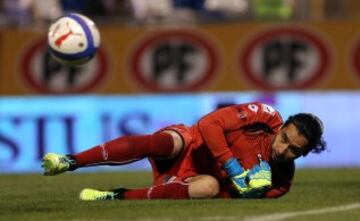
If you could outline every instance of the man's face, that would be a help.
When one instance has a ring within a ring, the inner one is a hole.
[[[272,145],[271,159],[274,161],[281,161],[279,162],[289,161],[293,160],[299,157],[303,154],[305,147],[308,143],[307,139],[302,135],[298,132],[298,130],[294,124],[290,123],[286,127],[282,127],[278,134],[275,136]]]

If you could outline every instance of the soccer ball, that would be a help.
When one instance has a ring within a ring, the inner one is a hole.
[[[54,59],[65,65],[71,66],[84,64],[93,58],[99,46],[100,42],[100,34],[95,24],[92,20],[85,16],[80,14],[75,13],[71,13],[61,17],[57,19],[51,25],[48,32],[48,41],[49,49],[50,53]]]

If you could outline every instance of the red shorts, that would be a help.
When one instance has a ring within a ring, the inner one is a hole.
[[[192,159],[191,154],[193,149],[195,149],[199,144],[196,143],[194,138],[195,134],[190,126],[188,127],[182,124],[178,125],[174,125],[167,127],[161,129],[154,133],[160,133],[166,130],[174,131],[180,135],[184,143],[184,147],[182,151],[178,156],[173,159],[165,160],[157,160],[149,158],[151,165],[152,165],[154,185],[157,185],[179,179],[183,180],[187,178],[187,177],[196,176],[197,174],[192,165]]]

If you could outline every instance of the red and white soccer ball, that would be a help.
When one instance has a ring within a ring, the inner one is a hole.
[[[71,66],[84,64],[93,58],[100,44],[100,34],[98,29],[96,25],[92,20],[85,16],[80,14],[75,13],[71,13],[61,17],[52,23],[49,29],[48,34],[48,43],[50,52],[54,59],[65,65]]]

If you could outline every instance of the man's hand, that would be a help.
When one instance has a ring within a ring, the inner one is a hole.
[[[229,176],[234,186],[235,186],[242,198],[256,198],[260,197],[268,190],[272,183],[271,176],[271,169],[269,164],[265,160],[260,159],[260,163],[256,165],[249,170],[244,170],[236,158],[232,158],[224,164],[224,168]]]
[[[241,194],[242,199],[243,198],[261,198],[267,191],[270,187],[272,183],[271,178],[271,169],[269,165],[266,161],[263,161],[259,156],[260,163],[256,165],[252,168],[249,171],[247,175],[248,185],[248,189]]]
[[[270,187],[272,183],[271,174],[271,169],[269,164],[265,161],[260,159],[260,163],[251,168],[248,174],[247,174],[249,181],[249,188],[252,189],[266,189]]]
[[[241,195],[243,193],[247,191],[248,191],[247,176],[249,171],[248,170],[244,170],[236,158],[231,158],[231,159],[227,161],[224,165],[224,169],[225,169],[233,184]]]
[[[248,170],[243,170],[243,172],[242,173],[237,175],[233,177],[231,177],[231,180],[233,184],[236,188],[240,194],[244,193],[248,191],[249,191],[248,185],[247,182],[247,178]]]

